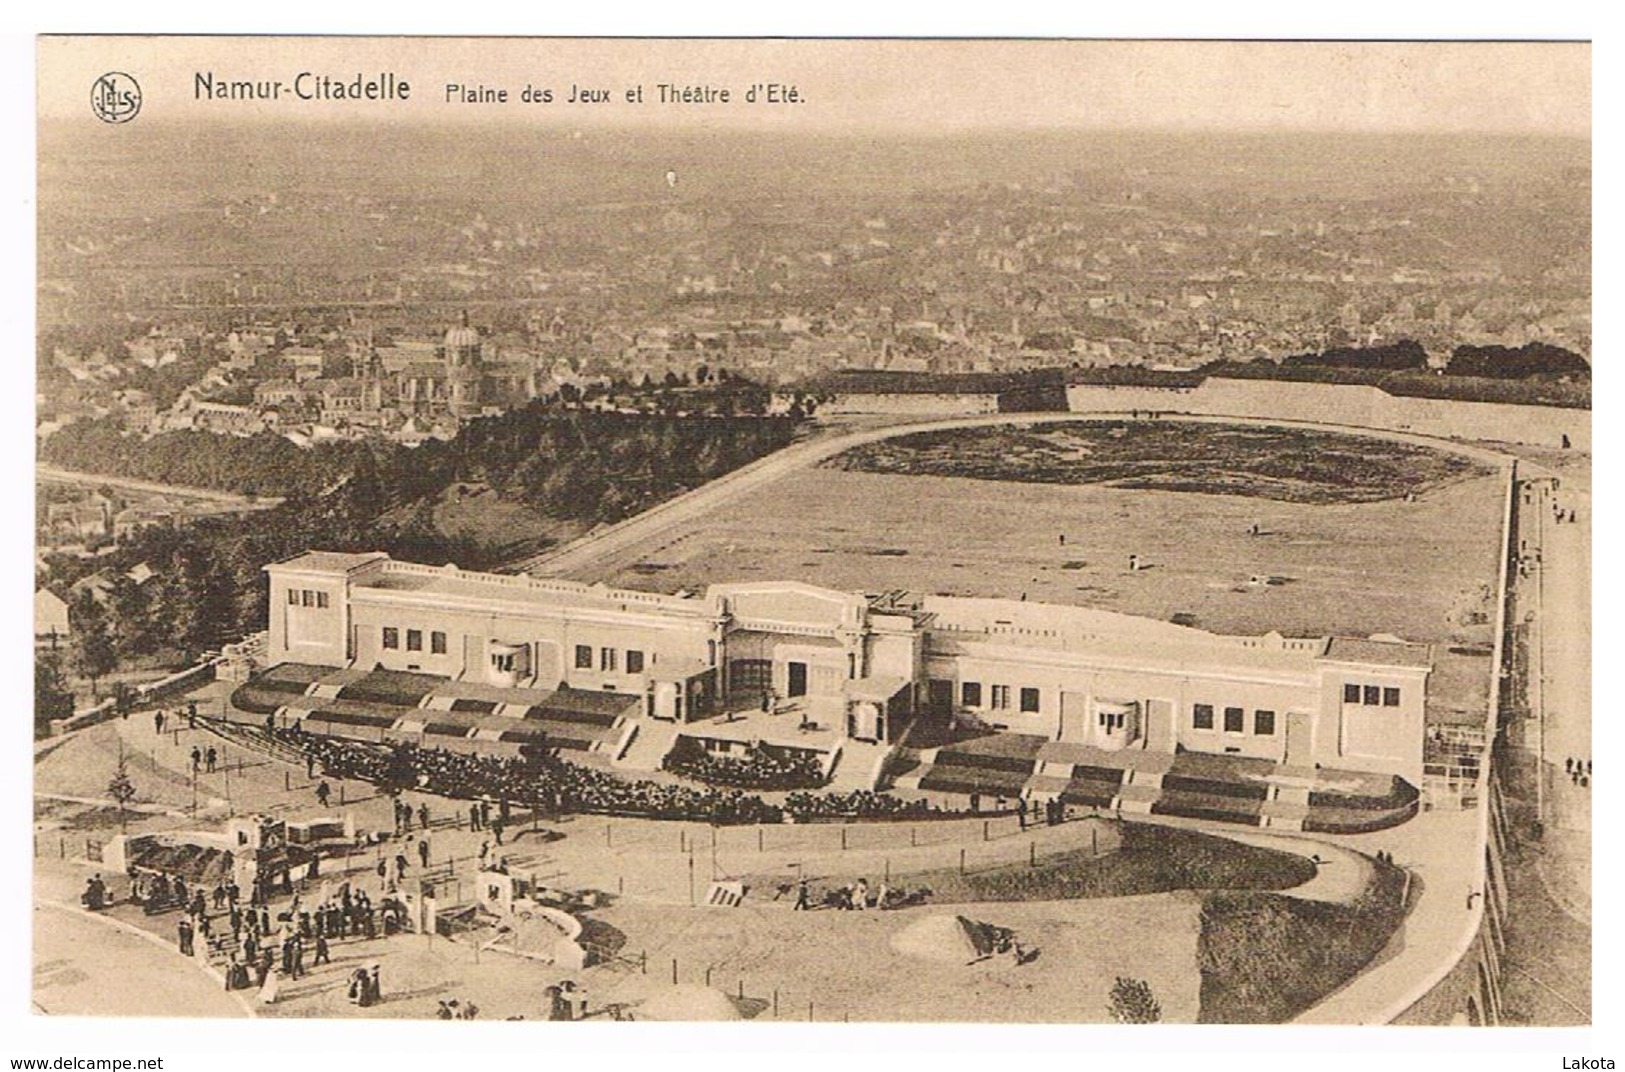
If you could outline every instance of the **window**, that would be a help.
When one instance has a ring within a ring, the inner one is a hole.
[[[1343,702],[1346,704],[1359,704],[1361,697],[1361,693],[1360,688],[1357,684],[1347,683],[1343,686]]]
[[[1275,711],[1259,709],[1254,711],[1254,734],[1261,736],[1270,736],[1275,734]]]
[[[593,664],[593,651],[590,645],[575,645],[575,669],[591,669]]]
[[[642,673],[644,666],[644,654],[641,650],[629,649],[626,653],[626,673],[635,674]]]
[[[1400,706],[1400,689],[1396,687],[1384,687],[1382,702],[1384,707],[1395,707]]]
[[[600,648],[600,670],[604,672],[614,672],[617,668],[617,650],[609,647]]]
[[[440,631],[431,632],[431,654],[443,655],[447,653],[447,633]]]
[[[288,589],[288,605],[293,606],[299,605],[299,591],[292,589]]]
[[[423,632],[419,629],[410,629],[407,631],[406,650],[413,652],[421,652],[423,649]]]
[[[314,592],[310,590],[301,590],[301,605],[305,607],[310,607],[314,605]]]
[[[997,710],[1008,710],[1010,706],[1010,687],[1006,685],[992,685],[991,690],[991,708]]]
[[[316,598],[316,606],[320,609],[327,609],[329,606],[329,593],[321,591],[315,592]]]
[[[1237,707],[1226,707],[1224,711],[1224,730],[1228,733],[1244,733],[1244,709]]]
[[[1209,704],[1194,704],[1193,709],[1193,728],[1200,730],[1212,730],[1214,726],[1214,707]]]
[[[961,684],[961,700],[962,706],[976,708],[982,706],[982,691],[981,682],[967,681]]]
[[[1040,689],[1033,687],[1023,687],[1020,691],[1020,711],[1024,713],[1036,713],[1040,711]]]
[[[398,628],[394,627],[383,627],[382,632],[382,644],[385,649],[394,650],[399,649],[400,645],[399,632]]]
[[[1372,685],[1366,685],[1363,689],[1363,701],[1366,706],[1377,706],[1380,702],[1380,687]]]

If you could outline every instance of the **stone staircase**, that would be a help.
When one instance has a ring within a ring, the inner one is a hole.
[[[1302,830],[1304,819],[1309,815],[1309,789],[1305,786],[1275,784],[1271,784],[1269,796],[1262,806],[1259,825],[1265,828],[1297,831]]]
[[[1160,773],[1132,769],[1127,772],[1125,780],[1112,804],[1113,809],[1128,813],[1149,814],[1154,803],[1162,798],[1162,777]]]
[[[679,723],[639,717],[634,720],[635,732],[629,745],[616,757],[610,760],[610,766],[618,770],[637,771],[655,771],[660,769],[662,761],[674,744],[679,732]]]
[[[830,792],[845,793],[861,790],[873,790],[878,783],[886,760],[892,750],[892,745],[847,739],[841,743],[841,753],[829,782],[825,788]]]

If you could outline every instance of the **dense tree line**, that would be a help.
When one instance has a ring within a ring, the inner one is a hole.
[[[228,436],[202,431],[173,431],[146,438],[123,432],[114,417],[73,423],[47,438],[40,447],[40,462],[78,471],[257,496],[279,497],[316,493],[349,472],[369,449],[360,443],[333,443],[306,450],[272,431],[250,437]]]
[[[532,408],[471,423],[451,442],[430,442],[414,451],[392,446],[312,455],[333,465],[332,472],[305,471],[301,461],[276,470],[286,456],[277,448],[241,456],[273,459],[265,472],[240,475],[229,491],[268,486],[279,475],[287,502],[247,516],[203,519],[181,528],[161,525],[136,533],[117,552],[92,561],[66,555],[54,556],[42,581],[59,592],[91,572],[104,569],[114,582],[106,606],[81,611],[96,635],[105,634],[119,660],[204,651],[263,627],[267,611],[263,565],[314,547],[343,551],[381,550],[404,559],[490,569],[499,550],[444,535],[434,527],[431,505],[453,482],[478,480],[555,518],[612,524],[791,443],[797,423],[789,418],[677,418]],[[155,572],[142,584],[122,574],[143,561]],[[225,470],[201,466],[188,471],[211,476],[216,487],[227,480]],[[210,437],[209,444],[228,451],[229,437]]]
[[[1300,366],[1305,365],[1345,368],[1395,370],[1426,368],[1428,354],[1418,342],[1406,339],[1388,345],[1332,348],[1318,353],[1288,356],[1283,364]]]
[[[1520,347],[1463,345],[1456,348],[1445,369],[1449,375],[1502,379],[1567,379],[1590,380],[1591,365],[1584,357],[1565,348],[1549,344],[1532,342]]]

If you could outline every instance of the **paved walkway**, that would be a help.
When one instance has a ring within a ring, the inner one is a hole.
[[[34,910],[33,1001],[38,1008],[52,1015],[118,1016],[173,1016],[183,1009],[185,1015],[197,1017],[244,1017],[255,1013],[238,995],[225,991],[218,982],[157,937],[120,922],[47,900],[36,902]]]
[[[1565,771],[1565,759],[1591,759],[1590,557],[1589,525],[1590,497],[1565,482],[1554,498],[1559,509],[1576,511],[1576,523],[1555,523],[1549,495],[1536,505],[1541,563],[1533,589],[1536,597],[1534,641],[1539,647],[1540,687],[1530,691],[1541,726],[1542,769],[1545,778],[1543,855],[1538,868],[1555,904],[1587,925],[1591,917],[1592,789],[1577,785]]]

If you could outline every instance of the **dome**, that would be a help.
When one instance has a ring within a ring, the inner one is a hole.
[[[444,337],[444,345],[449,350],[461,349],[467,347],[479,347],[481,340],[477,330],[465,324],[456,326],[448,329]]]
[[[459,323],[448,329],[444,337],[444,346],[449,353],[466,348],[477,348],[481,342],[478,331],[471,327],[466,309],[461,315]]]

